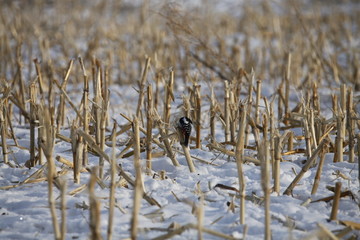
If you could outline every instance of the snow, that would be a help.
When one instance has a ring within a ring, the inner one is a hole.
[[[221,184],[238,189],[238,174],[235,159],[208,149],[205,138],[208,134],[208,120],[205,119],[202,131],[203,140],[201,149],[191,149],[190,154],[213,164],[207,164],[194,159],[196,172],[190,174],[185,157],[181,154],[176,155],[181,166],[175,167],[167,156],[156,157],[152,161],[153,176],[143,175],[146,193],[157,201],[162,207],[148,205],[150,204],[142,199],[139,220],[139,239],[151,239],[165,234],[170,226],[177,224],[183,226],[190,223],[197,224],[198,220],[195,211],[202,203],[203,198],[204,227],[237,238],[243,238],[246,229],[246,239],[264,239],[264,209],[260,167],[248,162],[243,165],[246,194],[245,224],[240,224],[239,207],[239,198],[235,191],[223,189],[215,186]],[[303,167],[304,154],[295,154],[283,157],[284,161],[280,163],[280,194],[272,193],[270,206],[272,239],[296,239],[305,238],[318,229],[318,223],[333,231],[345,228],[336,221],[329,221],[333,201],[321,201],[304,204],[308,199],[315,200],[334,195],[326,186],[334,186],[336,182],[342,182],[342,191],[349,190],[354,194],[355,200],[348,197],[340,198],[338,219],[360,222],[359,204],[358,157],[354,163],[344,162],[333,163],[333,154],[329,152],[326,156],[319,186],[316,195],[310,195],[318,165],[306,172],[290,196],[282,194]],[[39,182],[23,183],[43,166],[38,165],[28,170],[24,165],[29,160],[30,134],[28,125],[14,125],[14,131],[20,146],[15,146],[13,141],[7,139],[11,152],[8,156],[13,167],[0,160],[0,239],[52,239],[54,235],[48,200],[48,185],[45,179]],[[89,219],[89,193],[87,188],[76,194],[66,196],[66,224],[67,230],[66,239],[89,239],[90,234]],[[130,237],[130,225],[133,203],[133,186],[126,187],[120,186],[116,188],[115,198],[117,207],[114,212],[113,239],[125,239]],[[121,125],[128,123],[119,113],[132,116],[137,98],[137,93],[132,86],[115,86],[111,87],[110,119]],[[101,205],[101,233],[104,240],[107,235],[109,199],[110,165],[106,162],[104,168],[105,175],[104,180],[106,187],[95,186],[95,194]],[[71,168],[66,174],[59,176],[59,181],[67,182],[67,194],[89,182],[91,174],[87,172],[81,173],[80,184],[74,184]],[[327,119],[331,117],[331,95],[335,90],[319,89],[322,103],[322,112]],[[53,157],[59,156],[72,160],[71,145],[57,139]],[[171,110],[176,115],[180,111],[178,107],[182,102],[182,95],[186,88],[180,80],[176,82],[175,100]],[[135,176],[133,157],[116,160],[131,177]],[[195,239],[198,231],[192,228],[171,239]],[[60,190],[54,187],[54,194],[56,199],[58,220],[60,221]],[[225,140],[221,124],[217,121],[216,130],[216,137],[219,142]],[[277,90],[263,82],[263,96],[270,96]],[[207,82],[201,81],[202,96],[206,96],[210,91]],[[99,158],[89,154],[89,166],[96,166]],[[80,100],[79,93],[69,94],[78,106]],[[67,116],[70,123],[75,116],[74,112],[68,109]],[[204,100],[203,115],[208,114],[209,103]],[[61,134],[68,137],[71,131],[67,128],[61,128]],[[204,239],[222,239],[204,232]],[[118,142],[129,140],[127,134],[117,137]],[[257,157],[256,151],[246,150],[245,155]],[[302,97],[294,94],[290,99],[294,104]],[[294,135],[302,135],[302,128],[293,128]],[[56,167],[58,171],[67,167],[56,161]],[[141,153],[141,165],[145,168],[145,153]],[[43,172],[32,179],[46,177],[46,167]],[[222,96],[222,86],[217,86],[217,96]],[[160,171],[165,171],[166,177],[163,181],[159,175]],[[305,146],[304,140],[297,140],[300,148]],[[109,146],[104,151],[110,155],[112,150]],[[66,89],[70,91],[80,86],[70,86]],[[232,203],[236,204],[234,211],[228,206]],[[251,44],[259,45],[258,39],[254,39]],[[220,11],[224,11],[224,3],[219,5]],[[117,154],[123,150],[123,146],[116,149]],[[194,6],[199,6],[200,1],[195,1]],[[81,42],[77,42],[78,49],[81,49]],[[180,152],[180,144],[174,144]],[[338,172],[347,178],[339,177]],[[253,145],[253,136],[249,140]],[[358,231],[355,237],[360,238]]]
[[[175,168],[168,157],[153,158],[153,173],[158,173],[163,170],[167,176],[165,180],[161,180],[158,175],[150,176],[144,175],[144,181],[147,194],[157,200],[162,207],[151,206],[143,199],[140,214],[140,230],[139,239],[149,239],[166,233],[160,229],[166,229],[173,223],[184,225],[197,222],[197,217],[192,213],[193,207],[200,204],[200,196],[204,194],[204,227],[236,237],[242,237],[244,225],[239,224],[239,201],[235,196],[235,192],[215,187],[218,183],[238,188],[237,168],[234,159],[208,150],[204,141],[201,149],[191,149],[191,154],[214,164],[210,165],[195,160],[196,173],[189,172],[184,156],[177,154],[181,166]],[[333,186],[338,181],[342,182],[343,189],[348,189],[357,195],[359,187],[357,179],[357,163],[342,162],[338,163],[332,162],[332,154],[327,154],[318,192],[311,197],[311,189],[317,167],[311,168],[304,176],[295,188],[292,196],[271,194],[272,235],[274,239],[303,238],[317,229],[317,223],[321,223],[331,230],[341,227],[335,222],[328,222],[331,210],[331,202],[317,202],[301,206],[308,198],[314,200],[333,195],[325,186]],[[47,197],[47,181],[28,183],[6,190],[1,190],[0,201],[0,235],[2,239],[52,239],[52,224]],[[247,235],[248,239],[262,239],[264,232],[264,208],[262,204],[261,172],[260,167],[250,163],[244,165],[244,171],[246,187],[246,196],[257,196],[260,201],[246,201],[246,224],[248,228]],[[66,197],[67,215],[67,232],[66,239],[89,239],[89,200],[88,191],[86,190],[74,195]],[[0,162],[0,186],[7,186],[21,183],[42,166],[37,166],[31,169],[23,167],[29,156],[29,151],[12,146],[10,157],[16,161],[18,168],[13,168]],[[118,187],[116,191],[116,202],[125,212],[115,209],[114,239],[122,239],[129,237],[133,192],[132,188]],[[281,162],[280,190],[281,194],[288,186],[302,167],[301,160],[306,159],[300,154],[288,156],[287,161]],[[360,222],[358,207],[355,201],[347,197],[340,200],[338,219]],[[95,193],[101,204],[101,231],[104,238],[106,237],[109,189],[102,189],[97,184]],[[67,193],[89,181],[89,173],[81,173],[81,184],[73,184],[71,171],[60,178],[67,182]],[[29,148],[29,132],[27,128],[16,126],[14,130],[21,146]],[[69,144],[59,141],[55,147],[55,156],[60,155],[67,159],[73,159]],[[134,176],[132,157],[118,160],[125,171]],[[192,239],[197,234],[195,230],[187,230],[173,239]],[[109,165],[105,163],[105,184],[109,187]],[[96,156],[89,155],[90,165],[96,165],[98,161]],[[336,170],[349,177],[349,180],[335,177]],[[228,205],[233,200],[235,204],[235,212],[229,210]],[[211,235],[205,233],[206,239],[220,239]],[[55,197],[60,197],[60,191],[55,188]],[[63,129],[62,134],[69,135],[69,129]],[[141,156],[143,166],[145,163],[144,152]],[[107,147],[106,153],[111,154],[111,148]],[[57,169],[61,170],[62,164],[57,163]],[[8,144],[14,144],[9,139]],[[207,134],[206,129],[202,131]]]

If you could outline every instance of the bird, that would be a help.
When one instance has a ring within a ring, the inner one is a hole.
[[[180,144],[186,146],[184,147],[188,147],[190,135],[191,135],[192,126],[192,122],[188,117],[184,116],[179,119],[176,127],[178,131],[180,140]]]

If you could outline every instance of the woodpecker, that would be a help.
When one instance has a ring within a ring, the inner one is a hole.
[[[187,147],[189,143],[189,139],[191,134],[192,126],[192,121],[187,117],[181,117],[178,122],[177,124],[177,128],[179,135],[180,140],[180,144],[185,146]]]

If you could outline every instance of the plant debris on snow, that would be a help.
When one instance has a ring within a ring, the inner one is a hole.
[[[360,153],[359,109],[360,73],[360,4],[356,1],[287,1],[279,0],[233,1],[164,1],[108,1],[104,0],[82,1],[2,1],[0,11],[0,126],[1,141],[0,176],[0,239],[283,239],[360,239],[359,157]]]

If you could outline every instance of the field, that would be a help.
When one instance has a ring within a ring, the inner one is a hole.
[[[142,0],[42,1],[1,0],[0,12],[0,239],[272,239],[360,239],[360,166],[360,117],[360,5],[358,1],[286,0],[224,1],[207,0],[189,1]],[[178,122],[184,115],[193,122],[189,145],[185,146]]]

